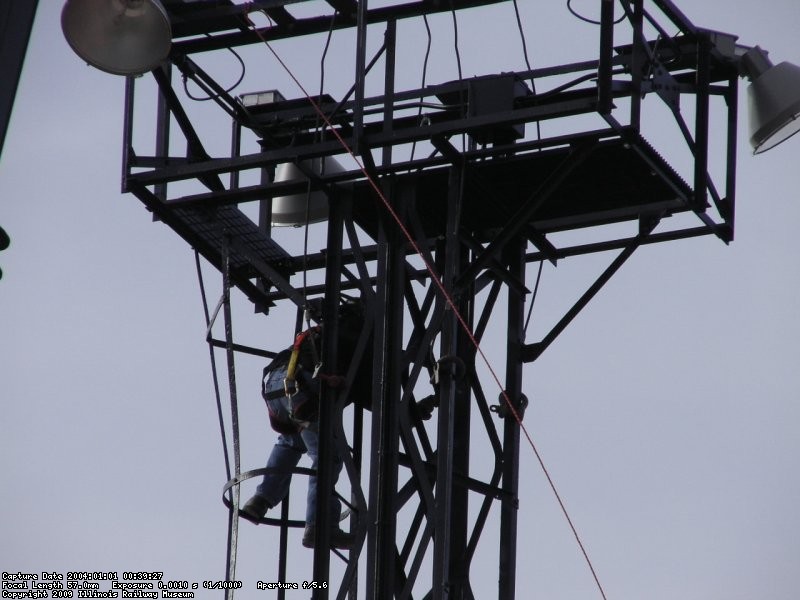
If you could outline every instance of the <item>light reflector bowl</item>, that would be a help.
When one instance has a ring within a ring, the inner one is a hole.
[[[748,86],[749,104],[750,142],[756,154],[771,149],[800,131],[800,67],[787,62],[783,62],[766,71]]]
[[[168,15],[158,0],[68,0],[64,6],[61,17],[63,33],[73,50],[90,65],[109,73],[121,75],[138,75],[154,69],[168,56],[171,45],[171,28]]]

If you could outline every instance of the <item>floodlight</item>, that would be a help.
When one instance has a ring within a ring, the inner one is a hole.
[[[268,90],[266,91],[246,93],[239,96],[242,105],[246,108],[267,106],[276,104],[280,102],[285,102],[285,99],[279,91],[275,90]]]
[[[800,66],[785,62],[774,65],[768,58],[766,52],[756,46],[743,54],[741,63],[743,72],[752,82],[748,89],[750,134],[750,142],[756,155],[774,147],[800,131]]]
[[[297,227],[307,224],[320,222],[326,220],[328,216],[328,196],[323,192],[318,190],[310,193],[304,193],[275,197],[272,203],[272,226],[292,226]],[[301,169],[294,163],[283,163],[276,166],[275,182],[281,182],[294,180],[309,181]],[[343,167],[331,156],[324,159],[319,158],[304,162],[303,165],[308,167],[316,174],[343,172]]]
[[[154,69],[168,56],[172,37],[169,16],[159,0],[68,0],[64,6],[61,19],[63,32],[73,50],[88,63],[106,72],[121,75],[138,75]]]
[[[8,248],[10,244],[10,238],[4,229],[0,226],[0,251],[4,250]],[[3,274],[0,268],[0,279],[2,279]]]

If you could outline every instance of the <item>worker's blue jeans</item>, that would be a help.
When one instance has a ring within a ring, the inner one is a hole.
[[[266,474],[257,489],[257,494],[267,499],[270,507],[274,507],[282,501],[288,493],[292,475],[291,471],[298,463],[302,455],[307,452],[312,461],[311,469],[316,470],[318,459],[318,436],[316,431],[305,428],[300,433],[280,435],[270,454],[266,467],[276,470]],[[309,526],[315,523],[317,500],[317,479],[316,475],[310,475],[307,495],[306,522]],[[331,527],[335,527],[340,518],[341,504],[336,495],[332,493],[330,500]],[[342,460],[336,454],[333,464],[333,480],[335,485],[342,467]]]

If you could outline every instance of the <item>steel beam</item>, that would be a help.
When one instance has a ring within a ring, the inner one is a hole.
[[[265,39],[272,41],[327,32],[332,28],[336,30],[357,27],[357,19],[347,18],[337,19],[332,25],[330,15],[322,15],[295,20],[285,27],[279,24],[259,29],[257,34],[245,29],[247,15],[253,7],[245,5],[240,6],[218,7],[199,12],[196,20],[203,20],[202,31],[197,31],[191,17],[186,17],[180,21],[173,18],[173,37],[178,38],[199,33],[218,34],[206,38],[200,37],[183,40],[176,40],[173,44],[173,53],[186,55],[223,49],[261,42]],[[500,3],[509,0],[460,0],[456,3],[424,0],[413,0],[404,3],[370,9],[364,16],[366,25],[373,25],[390,21],[419,17],[454,10],[461,10]],[[242,30],[234,33],[217,33],[221,31],[236,29],[237,25]],[[284,1],[276,4],[290,4]],[[259,4],[263,5],[265,0],[261,0]]]
[[[503,492],[512,498],[501,503],[498,593],[498,600],[513,600],[515,596],[516,582],[516,564],[519,473],[520,425],[512,415],[508,413],[503,424],[502,484]],[[521,352],[524,342],[524,317],[525,295],[509,290],[507,303],[508,317],[506,347],[506,364],[504,400],[513,403],[518,403],[523,393],[522,386],[522,357]],[[524,281],[525,273],[525,244],[519,238],[506,246],[503,254],[509,270],[517,278]]]
[[[397,566],[396,531],[398,461],[399,445],[399,408],[402,386],[403,299],[405,284],[405,255],[397,226],[387,218],[382,222],[378,249],[378,281],[376,289],[376,302],[379,309],[376,320],[373,372],[372,444],[373,451],[370,472],[369,490],[370,504],[366,592],[367,598],[393,598],[397,582],[395,578]],[[391,189],[384,188],[387,198],[402,215],[402,206]]]
[[[334,420],[340,421],[342,417],[334,408],[338,391],[327,385],[322,384],[319,408],[319,450],[317,470],[317,497],[324,500],[317,502],[315,527],[313,577],[316,582],[328,582],[330,570],[330,532],[333,527],[338,528],[338,522],[332,521],[327,500],[333,496],[333,468],[334,456],[337,451],[334,441]],[[340,302],[340,289],[342,262],[341,253],[344,231],[341,204],[334,198],[329,203],[327,247],[329,251],[325,272],[326,294],[324,298],[322,363],[323,373],[330,375],[340,375],[335,371],[338,360],[338,330]],[[312,596],[313,600],[325,600],[329,597],[330,587],[320,587],[313,590]]]
[[[1,155],[12,112],[14,102],[38,3],[38,0],[28,0],[24,2],[7,2],[0,12],[0,152]]]

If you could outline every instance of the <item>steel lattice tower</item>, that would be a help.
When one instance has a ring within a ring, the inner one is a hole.
[[[222,273],[226,292],[237,288],[268,320],[277,305],[303,306],[307,298],[324,298],[324,365],[337,364],[337,313],[341,292],[362,297],[367,320],[347,375],[351,386],[359,359],[371,361],[370,410],[345,408],[346,394],[325,390],[321,405],[321,490],[331,490],[330,450],[335,447],[343,457],[357,547],[349,553],[342,578],[314,591],[314,598],[353,597],[361,586],[366,598],[473,598],[469,568],[492,510],[499,511],[498,599],[515,597],[520,439],[519,417],[524,417],[523,366],[536,360],[633,253],[643,245],[705,235],[733,239],[738,71],[730,49],[736,38],[696,28],[669,0],[603,0],[596,57],[583,62],[464,78],[408,90],[396,89],[397,22],[503,4],[505,0],[400,0],[370,8],[366,0],[289,1],[269,0],[244,5],[218,0],[164,0],[174,31],[169,64],[152,72],[159,92],[153,156],[134,149],[135,78],[126,80],[124,187]],[[349,29],[356,38],[352,91],[343,98],[269,96],[269,101],[246,105],[195,64],[196,54],[329,32]],[[601,252],[615,252],[608,266],[540,340],[525,340],[526,272],[531,264],[564,260]],[[301,256],[276,242],[270,230],[272,198],[323,192],[328,203],[325,252]],[[174,87],[173,71],[207,90],[233,128],[230,157],[211,158]],[[693,168],[687,182],[641,133],[644,101],[666,103],[685,140]],[[251,476],[239,465],[236,394],[232,396],[234,468],[225,493],[230,519],[228,576],[235,579],[240,483]],[[500,391],[487,373],[466,328],[481,342],[492,328],[502,336]],[[712,137],[724,150],[725,176],[718,184],[708,174],[711,105],[726,125]],[[331,553],[324,550],[328,516],[319,510],[313,579],[329,581]],[[606,238],[578,244],[553,242],[557,233],[587,229],[604,232]],[[323,171],[312,166],[331,158],[349,159],[342,139],[364,167]],[[235,352],[260,352],[236,344],[228,326],[225,339],[211,342],[226,349],[231,369]],[[383,93],[368,97],[364,80],[382,65]],[[277,580],[285,574],[289,520],[285,511]],[[251,131],[261,142],[260,152],[240,154],[242,133]],[[569,122],[578,116],[596,116],[598,128],[570,132]],[[556,136],[533,136],[536,123],[566,124]],[[294,163],[304,176],[286,180],[275,177],[277,166]],[[667,39],[647,39],[658,22],[681,32]],[[378,29],[384,42],[374,56],[368,56],[367,33]],[[246,17],[253,8],[262,9],[271,21],[255,29]],[[665,226],[664,218],[681,214],[696,216],[691,226]],[[173,183],[201,184],[203,193],[173,194]],[[240,175],[251,170],[263,174],[259,184],[240,186]],[[186,156],[171,155],[169,141],[177,136],[185,140]],[[241,204],[259,202],[259,223],[245,216]],[[472,469],[478,442],[489,474]],[[435,151],[424,156],[409,154],[411,144],[430,144]],[[680,110],[681,99],[692,104],[693,122],[686,122]],[[408,514],[407,527],[396,526],[399,512]],[[442,287],[417,256],[416,245]],[[619,235],[619,224],[630,225],[631,234]],[[430,560],[430,579],[420,573]]]

